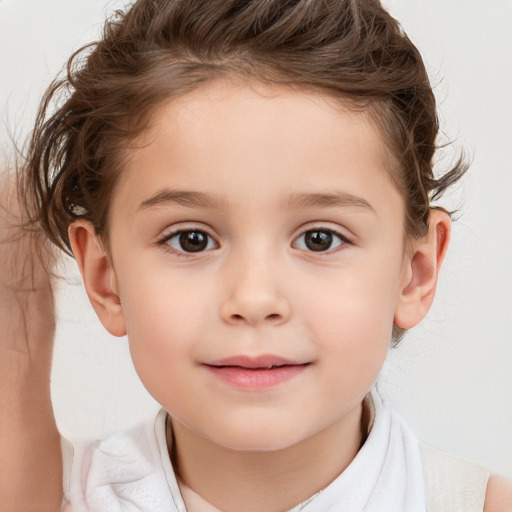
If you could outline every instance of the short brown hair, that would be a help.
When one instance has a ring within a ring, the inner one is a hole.
[[[69,253],[68,225],[78,216],[92,222],[99,236],[107,239],[110,198],[120,171],[123,150],[143,129],[152,110],[161,102],[190,91],[204,83],[223,76],[233,76],[316,90],[338,98],[346,104],[367,110],[372,116],[397,164],[392,176],[403,195],[406,205],[405,232],[418,237],[427,229],[431,200],[438,197],[465,172],[462,160],[437,180],[432,172],[438,127],[435,100],[421,56],[394,18],[375,0],[139,0],[125,13],[118,13],[106,23],[102,39],[77,51],[69,60],[65,77],[54,82],[45,95],[29,147],[26,165],[29,196],[38,220],[54,243]],[[52,104],[60,103],[54,112]]]

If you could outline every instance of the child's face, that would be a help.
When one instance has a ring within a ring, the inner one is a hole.
[[[357,429],[360,404],[377,377],[385,359],[401,291],[407,285],[409,261],[404,246],[404,202],[385,169],[389,159],[376,130],[365,114],[336,110],[323,96],[277,87],[257,86],[257,90],[231,83],[217,82],[158,108],[137,150],[132,148],[112,203],[110,240],[114,272],[111,285],[118,293],[135,367],[150,393],[168,410],[175,421],[219,445],[238,449],[273,450],[290,446],[330,427]],[[273,369],[250,369],[241,367],[279,365],[287,362],[291,365]]]

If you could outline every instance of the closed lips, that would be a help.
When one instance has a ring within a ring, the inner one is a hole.
[[[302,362],[288,359],[272,355],[263,355],[258,357],[246,356],[236,356],[203,363],[208,366],[217,367],[238,367],[246,369],[264,369],[268,370],[285,366],[297,366],[309,364],[309,362]]]

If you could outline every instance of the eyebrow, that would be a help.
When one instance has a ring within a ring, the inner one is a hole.
[[[375,211],[371,204],[364,198],[345,192],[336,192],[334,193],[293,193],[289,195],[286,205],[290,208],[324,207],[334,206],[341,207],[356,207],[368,210],[375,213]]]
[[[187,207],[202,207],[214,209],[219,207],[219,201],[213,196],[207,193],[182,190],[174,190],[165,188],[159,191],[147,199],[141,202],[137,210],[143,210],[171,203]]]
[[[346,207],[357,207],[376,212],[368,201],[362,198],[346,192],[337,192],[335,193],[291,193],[285,203],[288,208],[329,207],[329,206]],[[176,190],[165,188],[140,203],[137,210],[143,210],[168,204],[169,203],[187,207],[200,207],[214,209],[219,208],[221,202],[213,195],[201,192],[181,190]]]

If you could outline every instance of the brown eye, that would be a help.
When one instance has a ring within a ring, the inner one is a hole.
[[[305,244],[310,250],[315,251],[323,251],[327,250],[331,248],[333,238],[331,233],[322,231],[310,231],[305,234]]]
[[[346,240],[340,235],[333,231],[325,229],[319,229],[307,231],[295,240],[294,247],[305,250],[316,252],[326,252],[341,246]]]
[[[202,232],[191,231],[187,232],[180,233],[179,239],[180,245],[183,250],[187,252],[197,252],[205,250],[208,244],[208,236]]]
[[[168,245],[177,252],[194,253],[200,252],[218,247],[210,235],[202,231],[196,230],[188,230],[186,231],[181,231],[172,234],[166,237],[162,242]]]

